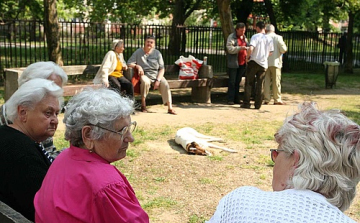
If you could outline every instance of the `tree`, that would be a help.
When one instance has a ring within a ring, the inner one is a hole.
[[[61,53],[60,43],[59,26],[56,7],[56,0],[44,0],[44,28],[46,35],[46,37],[48,53],[49,60],[54,62],[62,66],[63,64]]]
[[[224,49],[226,45],[226,41],[228,37],[234,30],[232,15],[230,6],[231,0],[217,0],[217,4],[219,12],[220,21],[222,25],[221,27],[223,32],[224,42]]]
[[[252,0],[235,0],[237,1],[232,1],[231,6],[231,7],[234,11],[236,19],[237,17],[237,22],[241,22],[245,24],[247,24],[247,20],[253,9],[254,1]]]
[[[275,26],[276,32],[278,31],[276,19],[272,3],[271,4],[271,0],[264,0],[265,6],[268,13],[270,19],[270,23]]]
[[[7,34],[7,38],[12,39],[15,34],[17,30],[14,26],[14,20],[19,19],[39,19],[42,17],[43,11],[39,0],[28,0],[30,1],[22,0],[17,1],[11,0],[0,1],[0,21],[6,21],[7,28],[8,32]],[[30,30],[30,41],[34,40],[35,38],[34,28]]]
[[[346,49],[346,58],[347,58],[345,62],[344,71],[347,73],[353,73],[353,43],[352,45],[353,39],[353,33],[354,23],[356,16],[360,16],[360,2],[357,0],[344,0],[344,1],[341,6],[348,11],[349,18],[348,27]]]

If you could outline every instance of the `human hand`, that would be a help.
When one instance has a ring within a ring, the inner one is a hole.
[[[136,64],[137,71],[138,69],[138,73],[140,76],[144,75],[144,72],[141,66],[137,65]]]
[[[126,66],[125,64],[122,69],[125,70],[129,69],[128,68],[127,64]]]
[[[154,90],[158,89],[160,85],[160,83],[157,79],[154,84]]]
[[[103,86],[104,86],[108,88],[109,86],[109,81],[107,80],[103,80],[103,84],[102,82]]]

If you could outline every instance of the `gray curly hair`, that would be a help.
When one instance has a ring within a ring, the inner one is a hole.
[[[360,132],[359,125],[349,119],[338,110],[320,111],[316,108],[316,104],[311,102],[306,102],[300,106],[300,112],[288,118],[275,135],[275,139],[281,148],[291,154],[296,150],[299,154],[299,162],[292,178],[288,182],[290,187],[298,190],[307,189],[319,193],[325,196],[330,203],[337,207],[342,211],[348,209],[356,193],[356,187],[360,179],[360,141],[359,143]]]
[[[90,124],[94,126],[91,133],[91,136],[95,141],[103,138],[105,134],[105,130],[95,127],[98,124],[107,128],[113,128],[114,122],[115,120],[129,116],[134,112],[134,102],[129,98],[120,96],[119,94],[106,88],[94,89],[89,87],[73,97],[68,103],[65,108],[65,112],[63,122],[66,124],[65,139],[75,146],[82,146],[83,142],[81,130],[85,126]]]

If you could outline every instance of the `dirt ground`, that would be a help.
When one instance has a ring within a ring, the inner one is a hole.
[[[140,198],[142,204],[160,198],[169,198],[177,204],[169,207],[161,206],[157,209],[153,208],[149,213],[152,222],[196,222],[200,222],[211,217],[220,198],[232,190],[240,186],[247,185],[257,186],[264,190],[271,191],[272,167],[266,164],[270,148],[277,148],[273,140],[266,141],[258,148],[247,149],[244,143],[227,139],[225,145],[238,151],[233,154],[221,153],[223,159],[217,163],[205,157],[188,155],[173,141],[175,132],[170,132],[167,141],[152,141],[146,144],[147,150],[141,153],[141,155],[130,162],[125,161],[125,165],[131,165],[130,183],[134,183],[134,188]],[[275,105],[263,105],[260,110],[250,109],[240,109],[238,105],[226,105],[225,89],[217,89],[212,96],[212,104],[200,104],[188,103],[189,98],[179,96],[185,92],[173,92],[174,98],[174,107],[179,115],[173,116],[166,113],[166,106],[159,104],[160,100],[155,100],[153,105],[148,106],[150,113],[137,112],[131,119],[138,121],[138,125],[148,130],[164,125],[173,126],[187,126],[195,128],[210,123],[234,123],[234,127],[242,128],[246,124],[258,119],[277,122],[281,122],[289,115],[297,111],[299,103],[311,100],[316,101],[320,109],[325,109],[335,107],[341,108],[341,104],[333,104],[331,99],[344,97],[344,100],[357,100],[360,107],[359,90],[351,90],[325,89],[310,95],[303,95],[283,94],[283,101],[288,104],[283,106]],[[359,192],[352,206],[346,213],[354,219],[360,222],[360,197]],[[161,183],[150,179],[164,179]],[[131,176],[137,179],[132,181]],[[350,94],[353,99],[348,99]],[[216,154],[218,151],[211,150]]]
[[[174,141],[175,132],[171,131],[166,136],[167,140],[150,140],[141,146],[147,149],[140,151],[136,151],[139,155],[134,158],[126,157],[118,167],[127,177],[132,185],[140,202],[150,216],[151,222],[158,223],[164,223],[203,222],[211,217],[220,199],[235,188],[246,185],[255,186],[267,191],[271,191],[272,169],[268,164],[270,148],[277,148],[274,140],[266,140],[257,148],[247,148],[245,143],[225,138],[224,146],[236,149],[238,153],[227,153],[210,150],[223,158],[219,161],[202,156],[194,156],[186,154]],[[274,105],[263,105],[260,110],[250,109],[240,109],[238,105],[226,105],[225,89],[217,89],[212,95],[212,104],[201,104],[189,103],[190,99],[188,95],[183,97],[185,91],[173,91],[174,109],[178,112],[176,116],[167,114],[167,107],[161,104],[158,95],[150,95],[148,106],[149,113],[136,112],[132,117],[143,130],[150,131],[161,126],[187,126],[195,128],[211,123],[216,126],[216,123],[233,123],[234,127],[243,128],[257,120],[265,120],[276,123],[280,123],[289,115],[297,111],[297,106],[302,102],[312,100],[317,102],[320,109],[335,107],[341,108],[341,104],[333,104],[332,99],[343,98],[347,100],[356,100],[360,106],[359,89],[324,89],[308,95],[283,94],[283,101],[288,103],[284,106]],[[346,214],[360,223],[360,195],[359,191],[352,205]],[[214,135],[221,138],[223,135]],[[138,148],[129,147],[129,150]]]

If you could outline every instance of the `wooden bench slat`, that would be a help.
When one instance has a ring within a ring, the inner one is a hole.
[[[202,66],[199,71],[199,79],[179,80],[173,80],[169,78],[168,81],[170,88],[171,89],[188,88],[192,88],[192,98],[194,102],[210,103],[211,88],[218,87],[228,87],[228,77],[226,76],[219,77],[213,76],[212,67],[210,66]],[[16,91],[17,87],[17,80],[20,75],[25,68],[10,68],[5,70],[5,101]],[[101,65],[76,65],[72,66],[63,66],[64,71],[69,75],[91,74],[95,74],[98,70]],[[64,96],[72,96],[81,91],[84,87],[93,85],[80,84],[82,85],[73,85],[69,84],[64,87]],[[174,64],[172,65],[165,65],[166,73],[175,74],[177,75],[169,75],[176,78],[179,71],[179,66]],[[132,69],[128,69],[124,74],[130,80],[132,76]]]

